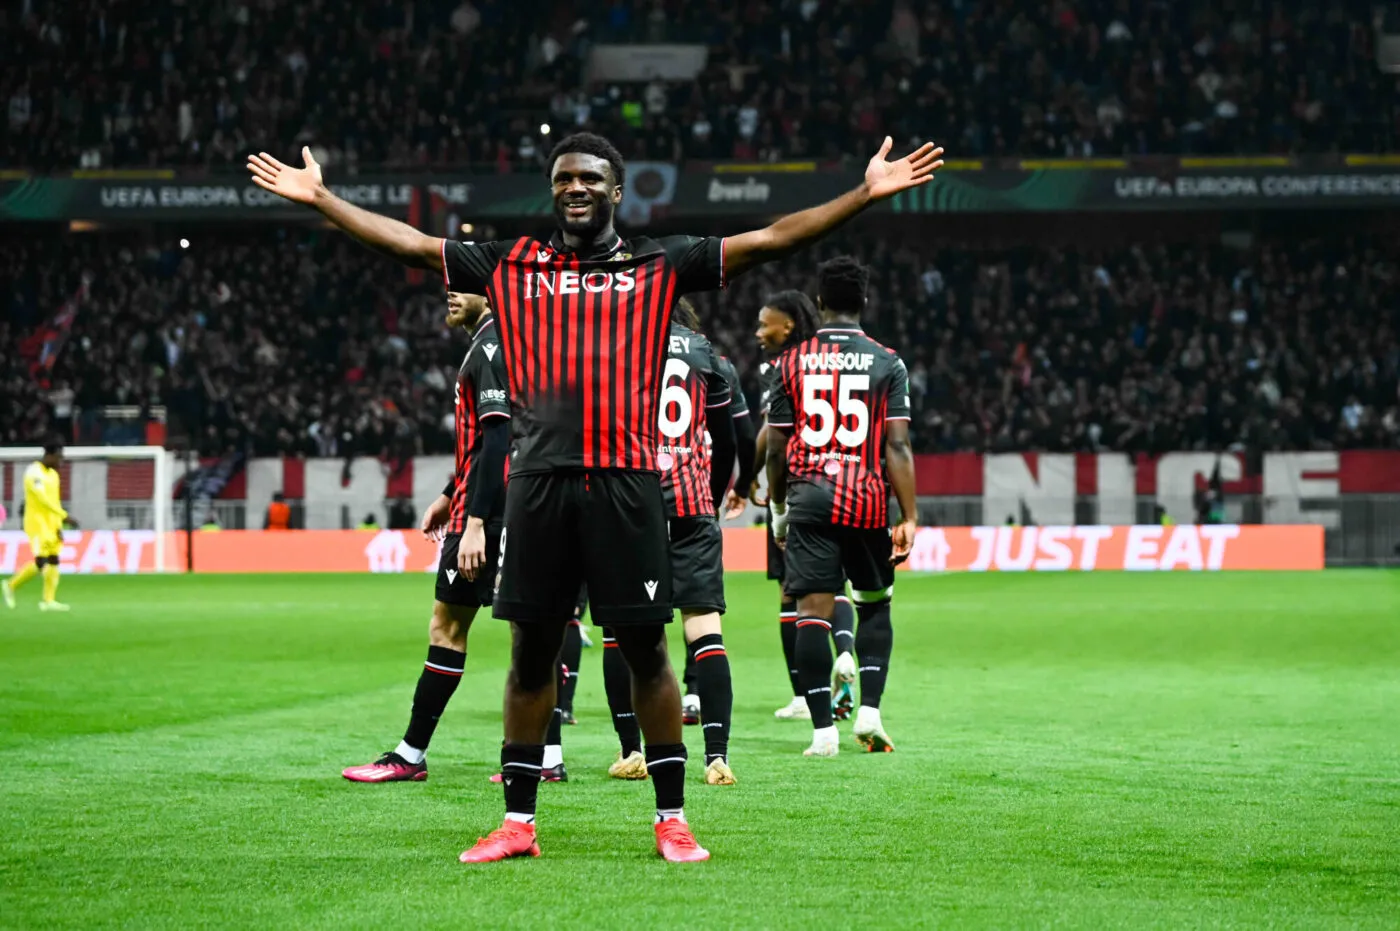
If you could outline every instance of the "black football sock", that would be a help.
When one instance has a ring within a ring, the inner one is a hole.
[[[780,630],[784,659],[789,675],[793,696],[802,696],[796,653],[796,645],[797,635],[796,630],[797,614],[795,601],[784,600],[780,607]]]
[[[878,709],[885,688],[892,651],[893,636],[891,618],[891,602],[887,600],[876,604],[862,604],[858,605],[859,621],[855,644],[860,668],[861,705]]]
[[[560,659],[565,673],[560,683],[558,705],[562,711],[572,713],[575,693],[577,686],[582,653],[582,639],[580,625],[576,621],[570,623],[566,628]]]
[[[856,613],[849,598],[843,595],[838,595],[835,599],[835,603],[832,621],[832,637],[837,655],[846,652],[854,652]]]
[[[693,651],[688,649],[686,653],[686,659],[682,679],[683,695],[699,695],[696,664]]]
[[[610,631],[604,630],[603,667],[605,690],[611,715],[624,758],[642,749],[640,729],[633,709],[631,695],[631,673]]]
[[[529,745],[505,743],[501,750],[501,768],[507,818],[514,820],[533,822],[536,811],[537,794],[544,751],[543,745],[533,744]]]
[[[429,646],[426,662],[415,689],[410,721],[403,739],[405,744],[420,751],[427,750],[439,720],[460,682],[463,672],[466,654],[446,647]]]
[[[829,637],[830,623],[827,619],[812,617],[800,617],[796,623],[797,658],[801,674],[800,684],[811,715],[813,729],[829,728],[834,724],[831,704],[831,680],[833,661]]]
[[[545,746],[558,746],[562,744],[561,734],[562,712],[557,706],[551,716],[545,739]]]
[[[706,766],[717,757],[727,759],[727,752],[733,701],[733,691],[730,665],[720,634],[703,635],[692,643],[688,652],[696,671],[698,695],[700,699],[705,749]]]
[[[680,816],[684,803],[684,775],[687,752],[684,744],[666,745],[650,745],[646,747],[647,771],[653,782],[656,800],[657,820]]]

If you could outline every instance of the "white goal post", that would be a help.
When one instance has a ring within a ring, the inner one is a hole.
[[[172,454],[160,446],[65,446],[62,493],[65,506],[84,531],[152,530],[153,568],[158,572],[169,571],[167,548],[171,520],[172,482]],[[17,532],[22,526],[21,509],[24,500],[23,473],[30,463],[43,457],[43,448],[35,447],[0,447],[0,501],[9,513],[0,530]]]

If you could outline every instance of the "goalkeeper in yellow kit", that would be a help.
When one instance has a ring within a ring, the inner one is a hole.
[[[60,443],[52,442],[45,445],[43,457],[29,466],[24,475],[25,504],[24,531],[28,537],[34,561],[20,570],[10,579],[0,583],[0,592],[7,607],[14,608],[16,604],[14,591],[37,575],[43,575],[43,593],[40,609],[46,611],[67,611],[70,607],[55,600],[60,578],[59,564],[64,523],[75,525],[62,506],[59,469],[63,448]]]

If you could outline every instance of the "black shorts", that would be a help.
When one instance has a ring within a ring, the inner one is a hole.
[[[591,619],[598,625],[670,622],[672,615],[671,587],[666,510],[657,473],[616,470],[572,470],[511,476],[507,489],[505,520],[493,612],[496,617],[519,622],[566,621],[573,616],[582,585],[586,584]]]
[[[494,521],[487,524],[485,529],[486,545],[485,561],[474,582],[467,579],[458,569],[458,559],[461,535],[456,533],[447,534],[443,542],[436,579],[435,596],[437,601],[451,605],[478,607],[492,605],[496,568],[499,558],[499,547],[502,531],[502,524]]]
[[[891,565],[892,541],[889,529],[851,528],[839,524],[789,523],[786,542],[785,561],[786,570],[785,591],[791,598],[820,593],[842,594],[847,577],[857,593],[888,589],[893,585],[895,568]]]
[[[765,524],[767,547],[767,578],[781,582],[784,577],[784,551],[777,544],[773,535],[771,524]]]
[[[715,517],[699,517],[671,518],[669,552],[672,577],[672,603],[676,609],[697,609],[703,611],[725,613],[723,554],[723,534]]]

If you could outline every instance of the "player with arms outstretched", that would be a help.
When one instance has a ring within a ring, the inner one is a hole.
[[[28,466],[23,476],[25,498],[23,528],[29,542],[33,562],[24,566],[10,579],[0,582],[0,592],[7,608],[16,608],[15,591],[37,575],[43,578],[42,596],[39,606],[41,611],[69,611],[69,606],[56,600],[60,577],[59,563],[63,545],[62,532],[65,525],[77,526],[62,505],[60,467],[63,456],[63,445],[55,440],[44,444],[42,457]]]
[[[849,577],[859,621],[854,644],[860,661],[861,703],[854,728],[855,739],[869,752],[893,751],[879,713],[892,647],[891,604],[895,565],[907,556],[913,544],[917,518],[913,459],[908,437],[909,418],[908,375],[900,356],[864,334],[859,321],[865,306],[869,271],[847,256],[825,263],[818,274],[822,329],[779,359],[779,375],[770,405],[769,428],[783,439],[769,444],[767,463],[774,536],[784,548],[787,591],[797,599],[797,654],[801,683],[815,730],[808,756],[836,756],[839,741],[831,713],[830,686],[832,661],[828,640],[836,593]],[[888,507],[891,485],[901,508],[901,519],[891,532]]]
[[[503,825],[460,856],[468,864],[539,854],[534,821],[544,738],[555,703],[559,648],[581,584],[587,583],[593,622],[612,628],[632,674],[632,694],[656,796],[655,848],[668,861],[707,860],[683,814],[685,756],[678,684],[667,655],[664,626],[672,617],[666,514],[658,468],[660,398],[672,308],[684,293],[716,289],[754,266],[788,255],[825,235],[876,202],[932,180],[942,151],[928,143],[903,159],[887,161],[891,139],[869,163],[863,184],[829,203],[785,217],[763,229],[727,238],[682,236],[621,238],[612,224],[625,187],[625,164],[614,146],[602,137],[582,133],[564,139],[551,153],[547,168],[558,228],[551,236],[472,245],[439,239],[341,200],[326,186],[308,148],[303,169],[288,167],[266,153],[250,157],[248,167],[260,187],[309,206],[365,244],[412,266],[442,270],[448,290],[485,293],[495,310],[506,362],[515,438],[494,614],[512,622],[512,662],[506,685],[502,765],[506,811]]]
[[[454,415],[456,439],[455,471],[451,481],[423,515],[421,529],[426,538],[442,541],[429,634],[428,656],[416,686],[408,727],[398,746],[372,763],[346,768],[342,775],[350,781],[371,783],[426,780],[427,776],[426,752],[439,720],[458,685],[464,670],[468,632],[479,608],[491,605],[505,503],[504,480],[510,442],[510,406],[507,398],[504,360],[492,310],[481,296],[449,292],[446,325],[471,333],[469,347],[457,376]]]

